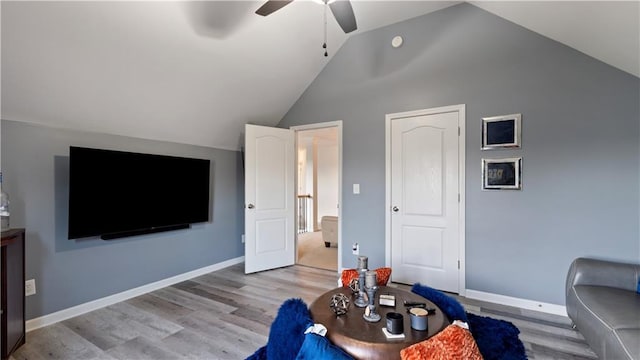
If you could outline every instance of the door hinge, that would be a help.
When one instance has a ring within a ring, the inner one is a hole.
[[[458,136],[462,135],[461,134],[461,129],[462,128],[458,127]]]
[[[459,270],[461,266],[460,261],[460,260],[457,261],[458,267]]]
[[[461,197],[459,192],[458,195],[458,201],[460,204]]]

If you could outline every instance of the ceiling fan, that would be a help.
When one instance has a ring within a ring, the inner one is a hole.
[[[349,33],[357,29],[356,20],[354,14],[353,9],[349,0],[317,0],[329,6],[336,20],[345,33]],[[292,2],[294,0],[269,0],[260,7],[255,13],[259,15],[266,16],[278,10]]]

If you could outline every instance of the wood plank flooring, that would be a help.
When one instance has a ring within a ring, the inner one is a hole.
[[[300,266],[295,266],[249,275],[243,273],[243,263],[214,272],[73,318],[62,322],[27,333],[27,343],[12,356],[12,360],[74,359],[244,359],[266,343],[270,325],[283,301],[293,297],[302,298],[308,305],[321,294],[337,286],[337,277],[335,272]],[[469,312],[510,321],[521,330],[520,338],[524,343],[529,359],[597,359],[578,331],[572,330],[569,318],[462,298],[458,298]],[[405,284],[396,286],[409,289]]]

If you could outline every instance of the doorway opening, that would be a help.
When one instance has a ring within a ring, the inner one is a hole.
[[[296,184],[296,264],[334,271],[338,272],[339,266],[340,227],[339,206],[340,201],[341,139],[340,123],[332,122],[296,128]]]

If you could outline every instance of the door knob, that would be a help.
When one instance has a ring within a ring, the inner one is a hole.
[[[255,206],[252,204],[248,204],[247,208],[248,206],[248,209],[253,209]]]
[[[399,210],[400,209],[396,206],[393,206],[392,210],[394,211],[392,212],[398,212]]]

